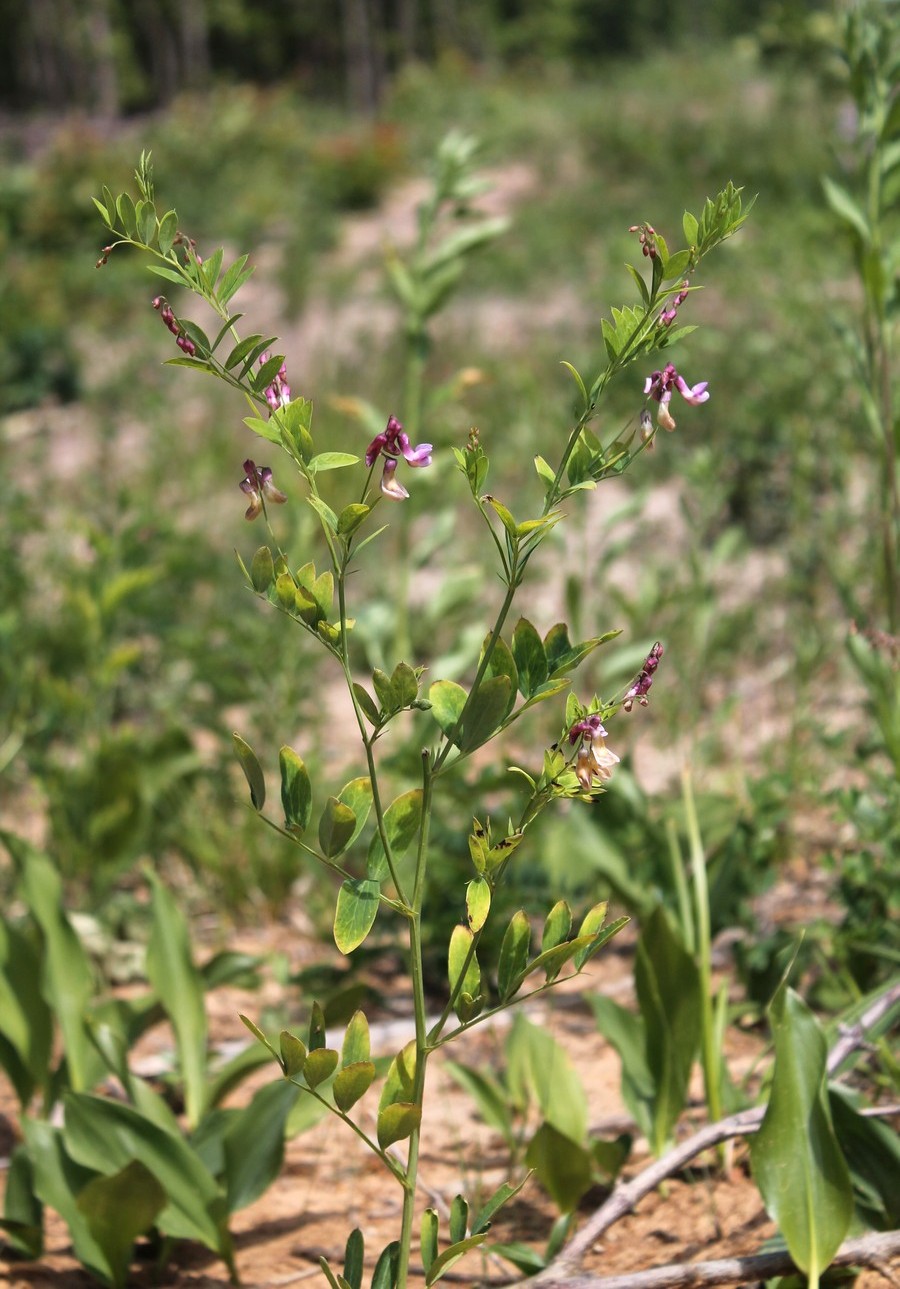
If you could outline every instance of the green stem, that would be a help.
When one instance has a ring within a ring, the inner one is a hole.
[[[408,920],[409,944],[409,963],[415,1021],[416,1057],[412,1100],[422,1111],[424,1105],[426,1070],[429,1051],[426,1030],[426,1006],[421,938],[421,920],[427,868],[430,817],[432,808],[433,778],[428,751],[423,753],[423,796],[422,819],[418,843],[411,915]],[[399,1246],[396,1289],[406,1289],[415,1214],[416,1187],[421,1129],[417,1126],[410,1135],[406,1170],[403,1180],[403,1205]]]
[[[689,767],[685,766],[682,772],[682,786],[694,885],[695,909],[696,946],[700,976],[702,1019],[702,1059],[706,1100],[710,1118],[715,1122],[722,1118],[721,1095],[721,1054],[716,1042],[717,1029],[714,1015],[711,976],[711,939],[709,897],[705,856],[700,835]]]
[[[517,567],[513,565],[505,597],[487,644],[484,649],[472,687],[466,699],[461,713],[449,735],[445,735],[445,740],[435,758],[434,767],[435,774],[440,770],[464,727],[464,723],[489,665],[495,648],[512,605],[518,585],[516,577]]]

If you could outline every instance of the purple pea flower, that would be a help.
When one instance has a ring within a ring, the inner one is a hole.
[[[592,714],[573,724],[568,735],[570,743],[575,744],[580,738],[581,742],[576,755],[575,773],[584,791],[590,791],[596,781],[601,783],[611,778],[614,766],[619,763],[620,758],[606,746],[607,732],[598,714]]]
[[[257,467],[253,460],[249,459],[242,464],[246,475],[239,487],[249,499],[250,503],[245,513],[245,518],[249,521],[255,520],[265,507],[265,503],[282,504],[287,501],[286,495],[274,486],[271,468],[266,466]]]
[[[399,420],[392,415],[388,419],[385,430],[376,435],[367,448],[365,456],[366,465],[371,469],[380,455],[385,459],[381,487],[384,496],[397,500],[407,499],[409,493],[396,479],[395,475],[400,455],[412,468],[424,468],[432,464],[432,444],[424,443],[413,447]]]
[[[709,400],[708,382],[704,381],[690,387],[671,362],[664,369],[656,371],[646,378],[644,389],[645,396],[652,398],[660,404],[656,422],[663,428],[670,431],[674,430],[676,423],[670,412],[669,405],[674,388],[689,404],[698,405]]]

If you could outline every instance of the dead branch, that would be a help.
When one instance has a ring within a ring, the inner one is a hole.
[[[782,1251],[697,1263],[673,1264],[639,1272],[608,1277],[592,1275],[571,1276],[564,1273],[545,1279],[541,1272],[541,1283],[548,1289],[693,1289],[697,1286],[739,1285],[793,1272],[797,1270],[787,1251]],[[872,1232],[844,1243],[832,1261],[831,1266],[858,1266],[878,1269],[891,1282],[897,1284],[886,1265],[889,1259],[900,1255],[900,1231],[888,1232]]]
[[[716,1123],[705,1126],[659,1159],[652,1162],[631,1180],[617,1185],[606,1201],[563,1248],[557,1258],[531,1280],[532,1285],[544,1287],[565,1283],[573,1286],[582,1283],[571,1278],[571,1274],[600,1235],[632,1209],[639,1200],[654,1190],[668,1177],[678,1172],[700,1153],[736,1136],[749,1135],[759,1130],[766,1108],[759,1106],[738,1113]],[[867,1046],[867,1034],[900,1000],[900,981],[877,998],[854,1025],[844,1027],[828,1058],[827,1072],[834,1075],[853,1052]],[[631,1281],[632,1286],[639,1284],[652,1284],[649,1280]],[[672,1283],[714,1283],[686,1280]],[[584,1284],[599,1282],[586,1280]]]

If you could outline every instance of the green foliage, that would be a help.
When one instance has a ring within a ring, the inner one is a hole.
[[[585,1192],[595,1183],[612,1181],[629,1155],[631,1139],[624,1135],[613,1142],[590,1137],[588,1132],[587,1102],[583,1086],[563,1048],[547,1030],[534,1024],[518,1014],[504,1042],[503,1066],[479,1069],[457,1062],[447,1062],[448,1072],[472,1098],[482,1120],[500,1135],[509,1153],[511,1169],[526,1163],[562,1214],[573,1214]],[[515,1262],[505,1247],[491,1246]]]
[[[589,999],[600,1029],[622,1059],[622,1093],[631,1112],[656,1154],[661,1155],[671,1141],[675,1124],[686,1103],[689,1077],[700,1044],[702,1007],[699,972],[693,958],[681,944],[663,909],[659,907],[644,924],[638,944],[635,978],[640,1013],[636,1016],[610,999],[595,995]]]
[[[176,901],[155,875],[151,875],[151,933],[146,956],[151,994],[126,1001],[105,997],[90,961],[64,909],[61,882],[49,858],[8,835],[4,840],[17,866],[26,918],[5,917],[0,925],[0,998],[16,1005],[4,1008],[0,1025],[0,1061],[19,1095],[23,1144],[17,1149],[2,1220],[19,1255],[40,1256],[44,1205],[54,1208],[68,1225],[77,1257],[103,1284],[126,1285],[135,1238],[148,1232],[205,1243],[234,1270],[228,1215],[256,1199],[273,1180],[281,1165],[287,1121],[297,1095],[294,1087],[279,1082],[262,1087],[242,1110],[221,1107],[222,1100],[266,1058],[252,1047],[218,1066],[209,1055],[206,1036],[205,991],[247,973],[247,960],[227,953],[198,968],[194,961],[184,917]],[[187,1130],[181,1127],[169,1101],[129,1067],[128,1049],[150,1026],[166,1018],[177,1040],[178,1074],[170,1089],[173,1101],[186,1106]],[[93,1092],[107,1074],[115,1075],[127,1099],[125,1103]],[[35,989],[21,989],[21,971],[29,966]],[[57,1062],[53,1037],[58,1030],[64,1054]],[[48,1118],[57,1105],[63,1110],[59,1127]]]
[[[834,1131],[825,1086],[826,1042],[817,1021],[799,997],[783,983],[772,1003],[771,1015],[775,1044],[775,1068],[770,1096],[762,1126],[750,1143],[753,1173],[768,1212],[776,1220],[795,1264],[807,1274],[809,1286],[815,1286],[844,1238],[853,1216],[853,1199],[849,1172]]]

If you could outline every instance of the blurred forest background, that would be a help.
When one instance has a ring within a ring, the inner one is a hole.
[[[127,187],[141,148],[153,148],[160,210],[172,204],[201,251],[251,252],[257,271],[242,301],[247,327],[281,335],[293,391],[315,399],[317,431],[328,444],[358,452],[369,433],[356,417],[364,398],[382,414],[399,411],[404,329],[384,273],[385,246],[408,252],[436,147],[449,128],[478,136],[489,192],[475,205],[510,218],[509,231],[481,253],[434,329],[427,382],[440,396],[415,438],[435,441],[442,461],[477,423],[508,495],[536,490],[530,458],[569,425],[572,391],[560,359],[592,372],[599,364],[601,315],[630,296],[622,263],[636,252],[628,226],[647,218],[675,242],[683,215],[732,179],[759,202],[750,222],[710,268],[709,287],[690,299],[689,381],[709,380],[711,403],[685,413],[631,477],[587,498],[580,536],[553,549],[535,611],[545,631],[564,612],[583,635],[624,628],[582,684],[609,693],[628,683],[655,637],[667,645],[650,712],[619,723],[616,787],[595,810],[564,813],[519,865],[516,901],[595,898],[598,887],[635,912],[677,900],[669,862],[671,831],[684,830],[677,771],[685,755],[693,761],[713,884],[715,929],[737,928],[739,967],[750,995],[764,1002],[797,921],[812,927],[801,952],[824,997],[844,999],[897,969],[896,766],[846,648],[851,627],[884,629],[870,501],[877,475],[842,333],[853,327],[858,309],[850,243],[823,198],[822,176],[858,183],[857,125],[833,7],[767,0],[245,0],[0,0],[0,449],[5,489],[0,558],[0,815],[5,830],[43,847],[111,943],[141,935],[140,861],[150,859],[227,919],[278,915],[299,889],[310,924],[327,940],[331,895],[290,846],[248,815],[229,737],[236,727],[269,759],[287,741],[329,773],[343,773],[344,744],[296,636],[242,593],[232,547],[248,560],[262,536],[242,523],[241,462],[254,448],[227,391],[160,366],[174,351],[149,302],[160,284],[125,252],[94,268],[105,236],[90,196]],[[491,594],[477,534],[458,527],[452,466],[423,472],[410,506],[418,539],[412,652],[438,675],[462,675],[478,651]],[[391,664],[392,586],[382,577],[356,615],[359,669]],[[278,513],[287,547],[306,560],[313,520],[296,503]],[[611,392],[609,423],[629,424],[639,410],[641,373]],[[464,792],[439,841],[466,872]],[[535,714],[534,749],[559,730]],[[784,900],[781,882],[805,883],[804,903]],[[485,792],[509,791],[503,774],[485,771]]]

